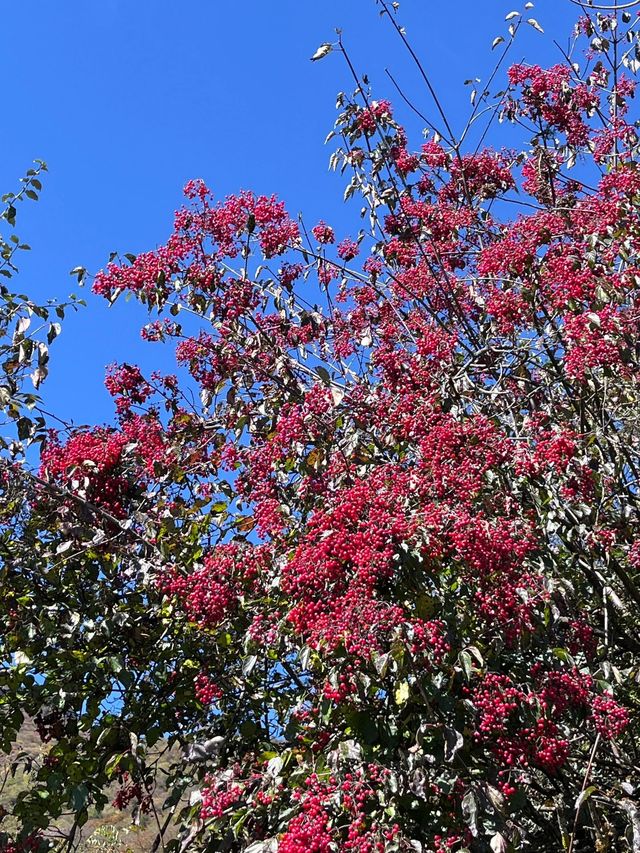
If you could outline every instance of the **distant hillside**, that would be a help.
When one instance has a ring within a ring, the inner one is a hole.
[[[132,825],[130,813],[117,810],[109,804],[100,814],[94,809],[82,830],[82,834],[75,849],[79,853],[98,853],[150,853],[157,829],[153,815],[143,815],[139,826]],[[29,775],[21,772],[12,777],[10,771],[11,757],[0,753],[0,815],[10,811],[20,791],[29,790]],[[47,746],[42,744],[34,724],[27,720],[24,724],[13,753],[25,752],[36,759],[46,754]],[[160,810],[167,793],[162,784],[163,774],[159,772],[158,787],[154,798],[162,821],[164,817]],[[0,820],[0,830],[10,833],[13,828],[10,814]],[[166,769],[171,761],[171,752],[159,760],[159,767]],[[66,831],[71,823],[61,820],[57,826]],[[117,790],[117,785],[113,785],[113,796]]]

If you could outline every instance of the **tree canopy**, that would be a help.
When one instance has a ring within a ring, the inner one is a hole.
[[[36,394],[68,305],[40,306],[2,286],[0,404],[6,416],[0,468],[0,735],[9,773],[27,770],[30,781],[0,823],[0,851],[77,850],[89,814],[110,802],[155,826],[154,851],[243,851],[247,853],[382,853],[386,851],[640,851],[638,763],[640,527],[640,141],[632,107],[640,56],[636,3],[611,11],[583,2],[569,50],[550,68],[510,60],[521,27],[541,28],[528,10],[508,14],[505,35],[495,40],[496,70],[473,94],[468,125],[455,135],[423,65],[406,39],[393,4],[379,5],[415,60],[434,105],[421,143],[411,144],[397,114],[413,105],[377,100],[353,65],[340,35],[317,50],[314,61],[343,58],[353,92],[339,93],[331,167],[343,173],[354,224],[350,234],[292,217],[283,201],[247,191],[219,200],[201,180],[189,181],[169,239],[147,253],[114,258],[91,281],[95,297],[133,296],[148,316],[141,334],[152,345],[174,349],[177,373],[144,375],[133,363],[112,364],[105,379],[117,412],[114,424],[70,429],[44,412]],[[18,200],[39,193],[41,164],[24,178],[22,193],[5,197],[4,226],[13,228]],[[45,748],[41,760],[13,749],[25,721],[33,721]],[[4,278],[12,277],[19,239],[0,241]],[[508,123],[520,144],[507,148],[495,144]]]

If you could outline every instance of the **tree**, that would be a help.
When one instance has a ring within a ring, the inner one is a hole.
[[[414,151],[389,102],[375,99],[354,70],[354,95],[340,94],[332,166],[350,175],[345,195],[362,205],[361,228],[340,240],[324,221],[307,230],[276,198],[244,193],[217,202],[202,181],[189,182],[169,240],[155,251],[114,260],[94,278],[93,293],[111,300],[130,292],[152,315],[142,334],[148,341],[174,347],[180,375],[143,375],[135,365],[114,365],[106,380],[117,407],[117,425],[48,434],[37,472],[14,469],[4,482],[20,497],[3,508],[3,737],[8,750],[27,712],[51,747],[15,806],[20,849],[45,848],[66,812],[64,849],[73,849],[91,807],[105,805],[110,782],[118,806],[148,813],[158,828],[153,849],[301,853],[399,851],[640,850],[637,780],[639,497],[640,174],[638,133],[630,111],[640,61],[639,32],[630,10],[599,11],[584,3],[571,52],[552,68],[512,64],[502,93],[478,92],[464,133],[455,137],[438,99],[427,140]],[[522,132],[522,150],[496,150],[480,145],[497,118]],[[181,747],[165,781],[170,794],[162,807],[155,799],[160,752]],[[512,12],[493,78],[501,72],[520,27],[539,23]],[[354,69],[339,35],[314,58],[340,53]],[[393,4],[379,3],[404,41]],[[170,841],[166,829],[175,819],[179,834]]]

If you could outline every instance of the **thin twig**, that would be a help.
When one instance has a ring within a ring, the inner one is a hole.
[[[593,746],[585,773],[581,790],[576,802],[576,813],[572,830],[568,849],[567,853],[572,853],[574,846],[580,811],[583,804],[582,800],[582,796],[587,787],[593,763],[600,739],[600,733],[598,733]]]

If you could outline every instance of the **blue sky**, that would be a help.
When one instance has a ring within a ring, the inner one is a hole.
[[[320,43],[334,40],[339,26],[358,71],[369,75],[376,96],[393,99],[398,117],[414,131],[413,142],[419,145],[419,126],[404,111],[384,72],[388,67],[423,112],[433,108],[411,63],[374,0],[227,0],[21,0],[3,7],[4,125],[0,147],[0,192],[11,191],[34,157],[46,160],[50,168],[40,203],[22,206],[17,232],[34,248],[23,256],[16,288],[37,298],[63,298],[75,288],[68,271],[79,264],[97,272],[112,251],[137,252],[157,246],[169,234],[173,211],[181,202],[181,188],[189,178],[202,176],[219,198],[243,188],[281,196],[293,214],[302,211],[310,226],[322,217],[343,233],[357,231],[355,216],[342,204],[342,181],[326,170],[331,148],[322,144],[333,123],[336,92],[353,88],[347,69],[338,53],[314,64],[308,60]],[[52,349],[51,377],[41,391],[50,410],[81,423],[110,421],[114,412],[103,384],[105,365],[113,360],[136,362],[148,369],[172,367],[166,352],[138,340],[144,315],[137,303],[120,301],[113,309],[87,292],[88,308],[66,322],[63,333]],[[523,5],[504,0],[402,0],[399,15],[455,126],[461,127],[469,109],[469,91],[462,83],[469,77],[487,78],[496,56],[489,50],[494,37],[505,32],[504,14]],[[511,58],[550,64],[560,59],[552,38],[565,44],[576,12],[569,0],[540,0],[530,12],[546,28],[544,37],[527,26]],[[501,130],[491,143],[502,145]]]

